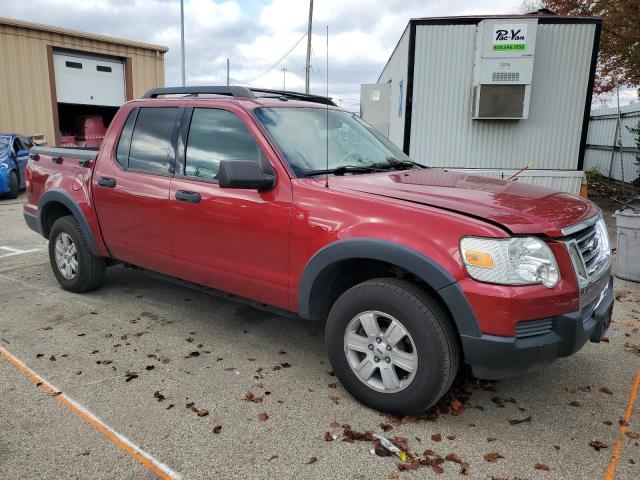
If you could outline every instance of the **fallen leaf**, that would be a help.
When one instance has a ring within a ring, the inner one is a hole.
[[[291,366],[292,365],[287,362],[283,362],[280,364],[282,368],[290,368]]]
[[[390,452],[384,447],[378,438],[374,438],[373,443],[374,449],[374,453],[378,456],[384,457],[389,456],[390,456]]]
[[[334,402],[335,404],[339,404],[339,400],[342,398],[338,396],[330,395],[328,398]]]
[[[307,465],[315,463],[318,460],[317,457],[314,456],[312,457],[308,460],[307,461],[306,463]]]
[[[269,417],[267,413],[265,412],[264,412],[258,415],[258,417],[259,421],[263,421],[262,422],[266,421]]]
[[[338,421],[334,420],[329,424],[331,428],[340,428],[341,426],[341,425]]]
[[[390,472],[387,474],[387,478],[390,480],[395,480],[399,478],[399,473],[394,471],[395,472]]]
[[[395,436],[389,440],[397,447],[402,450],[406,452],[408,449],[408,442],[407,438],[399,436]]]
[[[200,356],[200,352],[198,351],[193,351],[184,357],[186,359],[193,357],[198,357]]]
[[[279,350],[279,351],[278,353],[282,355],[284,355],[288,353],[284,350]]]
[[[75,372],[76,375],[80,375],[83,373],[81,372],[83,371],[79,370]]]
[[[185,407],[189,409],[193,408],[195,404],[195,402],[189,402],[185,404]]]
[[[441,466],[437,465],[432,465],[431,467],[435,474],[440,474],[444,473],[444,469]]]
[[[393,426],[387,423],[380,423],[380,425],[381,429],[385,432],[387,432],[393,429]]]
[[[214,425],[212,430],[214,434],[219,434],[222,428],[222,426],[223,425],[218,424]]]
[[[458,412],[464,409],[464,405],[459,400],[455,399],[451,402],[451,408],[456,412]]]
[[[49,358],[50,361],[56,361],[56,357],[53,355],[52,354]]]
[[[454,439],[455,441],[456,436],[454,435],[448,435],[446,438],[449,440],[453,441]]]
[[[484,459],[488,462],[494,463],[495,461],[496,463],[498,459],[504,458],[500,453],[496,452],[491,452],[484,455]]]
[[[166,397],[158,391],[155,391],[154,394],[154,398],[155,398],[159,401],[157,402],[162,402]]]
[[[329,442],[335,440],[335,438],[331,432],[329,431],[325,432],[325,433],[323,437],[326,442]]]
[[[333,389],[337,388],[337,384],[335,383],[332,383],[328,384],[329,389],[330,388],[334,388]]]
[[[154,369],[155,368],[154,365],[148,365],[144,368],[149,371]]]
[[[174,407],[176,405],[172,404],[169,404],[166,409],[167,410],[168,410]]]
[[[519,419],[509,420],[508,421],[510,425],[515,425],[523,423],[530,423],[532,419],[530,416],[523,419]]]
[[[271,461],[275,459],[279,458],[279,455],[275,454],[273,454],[269,459],[269,461]]]
[[[99,353],[99,350],[95,349],[91,352],[91,354],[95,354]]]
[[[581,407],[582,405],[579,401],[573,400],[575,401],[569,402],[570,407],[571,406],[576,407]]]
[[[36,358],[40,358],[44,356],[42,353],[40,353],[36,355]]]
[[[613,395],[613,391],[607,387],[600,387],[599,390],[599,392],[604,393],[609,395]]]
[[[441,438],[441,434],[437,433],[439,434],[435,434],[431,435],[431,437],[432,441],[436,442],[440,442],[442,437]]]
[[[640,432],[632,431],[626,431],[625,434],[627,436],[630,438],[635,439],[640,439]]]
[[[602,342],[609,343],[609,338],[607,336],[603,336],[601,339]]]
[[[224,371],[229,372],[235,371],[235,367],[228,367],[224,369]]]
[[[124,380],[127,382],[128,382],[138,377],[139,376],[137,372],[127,371],[125,374],[126,379]]]
[[[418,458],[406,463],[408,469],[413,470],[418,470],[421,466],[420,460]]]
[[[463,463],[460,463],[460,469],[459,473],[463,475],[468,475],[469,473],[469,464],[465,462],[461,462]]]
[[[209,415],[209,414],[208,410],[204,409],[196,409],[195,413],[196,413],[198,417],[203,417]]]
[[[557,445],[554,445],[554,449],[559,450],[560,450],[561,447]]]
[[[588,444],[591,446],[597,451],[599,451],[602,449],[608,448],[610,446],[598,440],[593,440]]]
[[[537,470],[549,471],[550,469],[548,465],[541,463],[537,463],[533,466]]]
[[[189,343],[193,342],[194,339],[192,337],[188,337],[184,339],[186,340],[185,341]]]
[[[462,459],[460,457],[453,453],[451,453],[445,456],[445,460],[460,464],[462,463]]]
[[[488,437],[487,440],[487,442],[493,442],[497,440],[497,438],[493,437]]]

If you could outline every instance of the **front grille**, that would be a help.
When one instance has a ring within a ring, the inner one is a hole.
[[[521,321],[517,322],[515,330],[516,338],[525,338],[539,335],[543,335],[551,332],[553,328],[553,319],[541,319],[543,320]]]
[[[579,257],[574,263],[580,276],[587,279],[597,273],[606,261],[609,253],[605,251],[605,245],[596,224],[594,223],[577,232],[565,237],[564,241],[568,243],[570,249],[575,248],[575,252],[572,252],[573,256],[577,253]]]

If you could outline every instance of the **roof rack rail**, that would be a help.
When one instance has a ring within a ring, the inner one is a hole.
[[[272,95],[276,98],[282,97],[288,99],[305,101],[333,106],[337,106],[332,100],[331,98],[323,96],[283,90],[266,89],[258,88],[250,88],[251,92],[267,94]]]
[[[164,95],[191,95],[196,96],[200,94],[207,94],[222,95],[240,98],[248,98],[267,97],[306,101],[325,105],[338,106],[328,97],[291,91],[256,88],[252,88],[241,86],[191,86],[187,87],[169,87],[157,88],[147,91],[142,98],[149,99],[157,98]]]
[[[147,91],[142,98],[156,98],[162,95],[187,95],[210,94],[222,95],[245,98],[255,98],[255,96],[249,88],[240,86],[191,86],[189,87],[169,87],[157,88]]]

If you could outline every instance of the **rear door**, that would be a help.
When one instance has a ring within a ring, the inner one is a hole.
[[[170,197],[174,254],[180,270],[175,275],[185,279],[283,308],[288,306],[287,289],[289,266],[289,221],[291,206],[291,189],[289,177],[277,160],[273,151],[245,111],[230,104],[216,108],[189,108],[185,110],[178,148],[178,160],[175,176],[172,181]],[[260,163],[264,171],[273,172],[277,178],[275,188],[264,193],[256,190],[220,188],[217,179],[220,160],[242,160]]]
[[[136,108],[129,112],[117,142],[106,148],[97,161],[92,180],[94,202],[103,238],[108,249],[116,259],[156,271],[168,273],[172,256],[169,207],[170,182],[174,171],[177,125],[183,108],[160,106]]]

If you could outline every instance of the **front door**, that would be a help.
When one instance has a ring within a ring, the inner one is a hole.
[[[288,307],[287,288],[289,269],[289,221],[291,202],[291,189],[288,175],[276,159],[273,152],[244,110],[229,105],[218,108],[189,108],[185,113],[179,142],[176,175],[172,180],[170,196],[173,245],[178,270],[175,275],[188,280],[283,308]],[[228,159],[260,162],[263,168],[273,171],[277,178],[275,188],[264,193],[255,190],[220,188],[217,179],[219,161]]]
[[[182,112],[182,108],[168,107],[150,107],[130,110],[116,146],[104,147],[105,153],[98,160],[92,177],[95,207],[101,231],[106,245],[112,256],[121,261],[165,273],[171,270],[168,265],[172,261],[169,205],[169,191],[175,156],[175,136],[177,132],[177,122]]]

